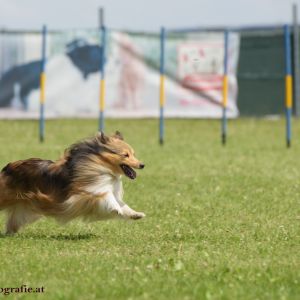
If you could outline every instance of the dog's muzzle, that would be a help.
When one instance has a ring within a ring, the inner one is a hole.
[[[136,173],[132,168],[127,165],[123,164],[120,165],[120,166],[122,169],[125,175],[131,179],[135,179],[136,177]]]

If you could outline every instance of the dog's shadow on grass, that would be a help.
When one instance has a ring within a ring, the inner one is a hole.
[[[33,239],[33,240],[37,239],[46,240],[67,241],[68,241],[91,240],[99,237],[95,234],[91,233],[67,234],[54,234],[50,235],[44,234],[22,234],[22,233],[14,235],[7,235],[3,233],[0,233],[0,238],[9,238],[11,237],[23,239],[27,238],[28,239]]]
[[[48,238],[52,240],[65,241],[72,241],[85,240],[89,240],[97,238],[97,235],[92,233],[82,233],[80,234],[66,234],[48,235],[42,235],[41,239],[42,238]]]

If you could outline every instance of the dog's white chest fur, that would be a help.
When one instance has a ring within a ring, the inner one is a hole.
[[[97,195],[105,195],[98,203],[99,213],[99,219],[114,215],[122,218],[137,219],[144,218],[145,214],[141,212],[137,212],[130,208],[127,204],[123,202],[123,192],[122,177],[109,174],[101,174],[94,183],[86,188],[86,191],[92,194]]]
[[[123,188],[122,183],[121,176],[113,176],[109,174],[101,174],[93,184],[88,186],[86,189],[87,192],[94,194],[107,194],[112,193],[116,198],[116,199],[121,201],[123,196]]]

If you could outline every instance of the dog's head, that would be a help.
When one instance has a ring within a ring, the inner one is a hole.
[[[68,159],[72,165],[74,164],[77,171],[82,174],[89,174],[102,168],[109,169],[110,172],[116,175],[125,175],[131,179],[136,179],[136,173],[134,169],[142,169],[146,166],[135,157],[134,149],[125,142],[121,133],[117,131],[114,135],[110,136],[105,135],[103,132],[97,134],[94,138],[83,141],[72,146],[67,151],[66,156],[70,158]]]
[[[102,132],[97,135],[97,139],[100,143],[103,148],[100,154],[102,158],[108,165],[113,172],[117,174],[123,174],[132,179],[136,179],[136,173],[133,169],[142,169],[146,166],[135,157],[134,151],[132,147],[124,141],[122,134],[118,130],[113,136],[107,136]]]

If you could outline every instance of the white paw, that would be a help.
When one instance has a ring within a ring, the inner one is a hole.
[[[136,212],[130,216],[131,219],[136,220],[143,218],[146,216],[143,212]]]

